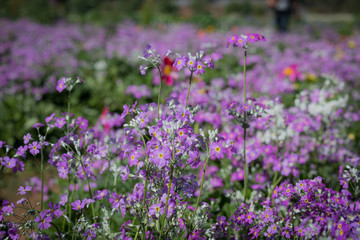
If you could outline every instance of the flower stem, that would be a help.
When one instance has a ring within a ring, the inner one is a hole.
[[[243,67],[244,79],[243,78],[244,86],[244,105],[246,102],[246,62],[247,52],[245,48],[244,53],[244,63]]]
[[[92,195],[91,188],[88,177],[86,172],[81,158],[80,157],[80,162],[86,178],[87,183],[89,190],[89,198],[92,199]],[[96,218],[95,214],[94,205],[95,204],[91,203],[92,212],[94,221],[96,222]]]
[[[167,198],[166,201],[164,213],[162,225],[160,235],[160,239],[163,239],[161,238],[165,227],[166,215],[168,207],[169,200],[172,183],[173,177],[173,167],[171,167],[170,180],[168,188]]]
[[[41,164],[40,168],[41,174],[41,202],[40,207],[41,211],[43,210],[44,200],[43,196],[44,190],[44,164],[43,149],[43,145],[41,148]]]
[[[157,111],[157,118],[159,121],[159,110],[160,106],[161,94],[162,82],[162,78],[161,71],[159,67],[157,67],[159,74],[160,79],[159,88],[158,98]]]
[[[165,208],[164,212],[163,219],[161,227],[160,238],[161,239],[163,231],[165,227],[166,215],[168,209],[168,205],[170,194],[172,184],[173,176],[173,170],[174,170],[173,166],[171,166],[170,179],[166,201]],[[174,138],[173,140],[173,152],[172,150],[173,160],[175,164],[175,151]]]
[[[209,153],[205,163],[203,171],[201,183],[200,187],[200,191],[198,196],[196,205],[195,209],[194,214],[196,214],[199,204],[203,188],[203,185],[206,171],[209,158],[210,158],[210,157]]]
[[[244,164],[244,188],[243,193],[244,197],[244,201],[246,204],[247,194],[248,177],[248,173],[249,169],[248,168],[248,164],[246,160],[246,128],[244,128],[243,140],[244,142],[243,150]]]
[[[187,107],[189,97],[192,80],[193,72],[192,70],[190,75],[188,88],[186,100],[185,107]]]

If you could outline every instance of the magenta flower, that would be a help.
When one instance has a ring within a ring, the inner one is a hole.
[[[155,216],[158,217],[164,213],[164,207],[161,206],[161,203],[156,203],[158,204],[153,204],[149,209],[149,213],[151,216]]]
[[[23,140],[24,138],[24,144],[28,144],[29,142],[32,138],[30,134],[31,133],[26,133],[28,134],[24,135]]]
[[[24,186],[20,186],[18,190],[19,192],[16,194],[24,195],[28,192],[32,190],[32,187],[28,186],[22,187]]]
[[[22,157],[24,157],[27,150],[27,146],[26,145],[24,146],[20,146],[17,150],[16,154]]]
[[[61,93],[66,87],[65,80],[65,78],[63,77],[59,79],[57,83],[57,88],[56,86],[57,91]]]
[[[179,71],[180,71],[186,66],[187,58],[185,57],[177,57],[175,61],[174,62],[173,67],[174,67]]]
[[[201,75],[205,72],[204,68],[206,68],[206,66],[200,62],[198,62],[196,68],[197,69],[193,72],[198,75],[200,74]]]
[[[242,47],[246,46],[247,42],[247,40],[243,37],[238,37],[235,43],[235,46]]]
[[[141,65],[139,66],[139,70],[141,74],[141,75],[145,75],[146,73],[147,67],[145,67]]]
[[[215,142],[210,145],[210,158],[214,160],[215,159],[220,159],[224,157],[224,150],[222,144],[217,142]]]
[[[39,149],[41,149],[41,144],[36,141],[33,142],[28,145],[29,150],[30,148],[30,153],[34,155],[36,155],[40,152]]]
[[[76,123],[79,127],[80,129],[85,130],[87,129],[88,125],[88,120],[83,118],[81,116],[77,118]]]
[[[37,216],[34,221],[38,223],[38,228],[41,230],[50,228],[52,220],[50,216],[48,216],[46,212],[40,212],[40,216],[41,217]]]
[[[61,117],[63,118],[56,118],[55,126],[59,128],[62,128],[66,123],[65,117]]]
[[[49,209],[45,211],[52,217],[53,220],[56,216],[56,218],[59,218],[64,212],[60,210],[60,204],[58,203],[53,204],[53,202],[49,202],[48,205]]]
[[[196,60],[191,58],[191,59],[188,60],[187,65],[190,69],[191,70],[197,69],[196,68],[197,64]]]
[[[76,200],[75,202],[71,203],[72,209],[75,210],[80,210],[84,208],[86,203],[81,201],[82,200]]]
[[[16,167],[17,161],[17,159],[15,158],[10,158],[7,156],[5,156],[2,160],[2,165],[8,168],[12,168]]]

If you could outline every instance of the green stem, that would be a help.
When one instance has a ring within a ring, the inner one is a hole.
[[[295,236],[295,232],[294,219],[294,203],[292,203],[292,212],[291,217],[292,227],[293,233],[294,235],[292,236]]]
[[[69,187],[68,185],[69,189],[68,196],[68,200],[69,216],[69,221],[70,219],[69,228],[69,232],[71,228],[71,218],[72,212],[71,203],[73,195],[75,189],[73,189],[73,192],[72,190],[70,195],[70,180],[69,181]],[[70,199],[69,197],[70,196]]]
[[[185,107],[187,107],[189,97],[192,80],[193,72],[192,70],[190,75],[188,88],[186,100]]]
[[[209,153],[205,163],[203,171],[201,183],[200,187],[200,191],[198,196],[196,205],[195,210],[193,214],[193,215],[196,214],[199,204],[203,188],[204,180],[207,166],[209,158],[210,158]]]
[[[157,67],[159,74],[160,79],[159,88],[158,99],[157,114],[157,118],[159,121],[159,110],[160,106],[161,94],[162,81],[162,77],[161,72],[159,67]]]
[[[244,53],[244,64],[243,69],[244,77],[243,82],[244,80],[244,105],[246,102],[246,62],[247,52],[245,48]]]
[[[69,90],[68,95],[68,111],[67,115],[68,119],[66,119],[67,129],[67,136],[69,133],[69,128],[70,114],[70,97],[71,93]]]
[[[58,238],[61,240],[62,240],[62,238],[61,233],[59,229],[54,223],[50,223],[53,227],[54,225],[54,229],[55,227],[57,234],[58,232]]]
[[[41,203],[40,207],[41,211],[43,210],[44,200],[43,196],[44,190],[44,163],[43,150],[43,146],[41,146],[41,165],[40,169],[41,173]]]
[[[173,167],[171,167],[170,180],[170,184],[169,182],[167,197],[165,207],[165,209],[163,217],[162,225],[160,234],[160,239],[161,239],[163,231],[165,227],[166,215],[167,213],[168,205],[170,194],[172,184],[173,176]],[[174,152],[173,150],[173,154],[174,156]]]
[[[88,177],[86,172],[81,158],[80,159],[80,163],[84,172],[84,174],[86,178],[87,183],[89,190],[89,198],[92,199],[92,195],[91,188]],[[94,221],[96,222],[96,217],[94,208],[94,204],[92,202],[91,204],[92,212]]]
[[[149,165],[147,165],[146,174],[145,182],[143,201],[141,211],[145,211],[144,212],[146,216],[147,213],[145,208],[146,198],[148,183],[148,175]],[[146,222],[146,226],[142,236],[142,239],[145,239],[146,231],[147,227],[147,223]],[[147,155],[145,161],[147,162],[148,157]]]
[[[246,160],[246,128],[244,128],[243,140],[244,142],[243,150],[244,164],[244,188],[243,193],[244,197],[244,201],[246,204],[247,194],[248,177],[248,170],[249,172],[248,165],[248,164]]]

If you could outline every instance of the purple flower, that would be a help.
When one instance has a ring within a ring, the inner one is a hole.
[[[233,35],[233,36],[227,39],[227,46],[225,47],[229,47],[229,45],[234,45],[235,46],[236,41],[237,43],[238,35]]]
[[[146,70],[147,68],[141,65],[139,66],[139,70],[141,74],[141,75],[145,75],[146,74]]]
[[[5,156],[2,160],[2,165],[8,168],[12,168],[16,167],[17,161],[19,161],[15,158],[10,158],[7,156]]]
[[[27,152],[27,146],[26,145],[24,146],[20,146],[17,150],[16,154],[22,157],[26,156],[25,155],[26,150]]]
[[[24,135],[23,140],[24,138],[24,144],[28,144],[29,142],[32,138],[30,134],[31,133],[26,133],[28,134]]]
[[[75,210],[80,210],[84,208],[85,206],[85,202],[83,202],[80,200],[76,200],[75,202],[71,203],[72,209]]]
[[[164,213],[164,207],[161,206],[161,203],[156,203],[158,204],[153,204],[149,209],[149,213],[151,216],[155,216],[158,217]]]
[[[28,186],[25,186],[25,188],[22,186],[20,186],[18,190],[19,192],[16,194],[24,195],[28,192],[32,190],[32,187]]]
[[[53,120],[53,119],[55,115],[55,113],[52,113],[51,115],[45,118],[45,122],[48,123]]]
[[[49,208],[50,209],[46,210],[48,214],[53,218],[51,219],[54,219],[56,215],[56,218],[59,218],[64,212],[60,210],[60,204],[58,203],[53,204],[53,202],[49,202],[48,205]]]
[[[102,190],[97,190],[95,193],[95,199],[97,200],[101,200],[106,196],[107,196],[109,191],[106,189]]]
[[[39,149],[41,149],[41,144],[36,141],[33,142],[28,145],[29,150],[30,148],[30,153],[34,155],[36,155],[40,152]]]
[[[221,143],[215,142],[210,145],[210,158],[214,160],[215,159],[222,159],[224,156],[224,151],[223,147]]]
[[[92,230],[89,230],[89,229],[85,231],[82,236],[87,238],[85,239],[87,240],[97,239],[96,231]]]
[[[88,125],[88,120],[83,118],[80,116],[79,116],[76,121],[76,123],[79,127],[80,129],[85,130],[87,129]]]
[[[37,216],[34,221],[38,223],[38,228],[41,230],[50,228],[52,220],[50,216],[48,216],[46,212],[40,212],[40,216],[41,217]]]
[[[204,63],[198,62],[196,68],[197,69],[193,72],[198,75],[200,74],[201,75],[206,71],[203,69],[207,67],[203,64]]]
[[[61,93],[66,87],[65,79],[67,78],[63,77],[59,79],[57,83],[57,88],[56,86],[57,91]]]
[[[41,123],[37,123],[33,125],[33,128],[39,129],[39,128],[44,126],[45,125]]]
[[[174,67],[179,71],[181,71],[186,65],[187,58],[185,57],[178,57],[174,62],[173,67]]]
[[[62,128],[66,123],[65,117],[61,117],[63,118],[56,118],[55,126],[59,128]]]
[[[187,63],[187,65],[190,69],[191,70],[195,70],[197,65],[197,63],[195,59],[191,58],[190,58]]]
[[[149,49],[151,49],[151,45],[150,44],[146,44],[145,48],[143,50],[143,56],[144,58],[148,58],[151,54],[151,50]]]
[[[236,46],[242,47],[246,46],[247,40],[243,37],[238,37],[235,43]]]

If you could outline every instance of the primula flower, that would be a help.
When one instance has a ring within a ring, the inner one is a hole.
[[[200,75],[204,74],[205,70],[203,69],[207,67],[206,66],[200,62],[198,62],[196,68],[197,69],[193,72],[198,75],[200,74]]]
[[[187,58],[185,57],[177,57],[173,64],[173,68],[174,67],[179,71],[180,71],[185,67],[187,62]]]
[[[88,120],[83,118],[80,116],[79,116],[76,121],[75,123],[79,126],[80,129],[85,130],[87,129],[88,125]]]
[[[31,133],[26,133],[28,134],[24,135],[23,140],[24,138],[24,144],[28,144],[29,142],[32,138],[30,134]]]
[[[286,77],[290,79],[290,81],[295,82],[296,80],[300,75],[300,74],[297,69],[297,64],[292,64],[294,65],[291,65],[283,69],[282,73],[280,75],[281,78],[285,78]]]
[[[164,213],[164,207],[161,206],[161,203],[156,203],[158,204],[154,204],[149,208],[149,212],[150,216],[154,216],[158,217]]]
[[[40,216],[41,217],[37,216],[34,221],[38,223],[38,228],[41,230],[50,228],[52,220],[50,216],[48,216],[46,212],[40,212]]]
[[[28,149],[30,149],[30,153],[34,155],[36,155],[40,152],[39,149],[41,149],[41,144],[36,141],[33,142],[28,145]]]
[[[71,203],[72,209],[75,210],[80,210],[84,208],[85,206],[85,202],[83,202],[80,200],[76,200],[75,202]]]
[[[17,150],[16,154],[22,157],[24,157],[26,152],[28,148],[26,145],[24,146],[20,146]]]
[[[53,220],[56,216],[56,218],[59,218],[64,212],[60,210],[60,204],[58,203],[53,204],[53,202],[49,202],[48,205],[49,209],[45,211],[52,217]]]
[[[212,143],[209,148],[210,148],[210,158],[214,160],[215,159],[222,159],[224,156],[224,149],[221,143],[217,142],[213,143]]]
[[[87,238],[85,239],[88,240],[97,239],[97,237],[96,230],[92,230],[88,229],[82,234],[82,236]]]
[[[241,47],[245,49],[249,48],[249,44],[252,44],[257,42],[261,40],[262,41],[266,41],[266,38],[263,36],[259,34],[248,34],[246,35],[242,35],[239,37],[238,35],[234,35],[231,37],[227,39],[227,43],[226,47],[228,47],[231,45],[234,47]]]
[[[18,190],[19,192],[16,194],[24,195],[28,192],[32,190],[32,187],[28,186],[22,187],[24,186],[20,186]]]
[[[62,128],[66,123],[65,117],[60,117],[62,118],[56,118],[55,126],[59,128]]]
[[[66,78],[64,77],[63,77],[59,79],[57,83],[57,88],[56,86],[57,91],[61,93],[66,87],[66,83],[65,82]]]

